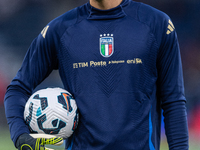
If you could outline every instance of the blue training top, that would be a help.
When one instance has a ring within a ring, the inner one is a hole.
[[[24,124],[23,113],[25,104],[35,87],[43,81],[54,69],[58,69],[65,89],[69,91],[75,97],[80,113],[80,117],[79,124],[72,137],[68,139],[67,149],[78,150],[159,150],[160,142],[161,110],[163,109],[165,120],[165,129],[170,149],[178,149],[184,150],[188,149],[188,129],[187,125],[183,79],[180,52],[174,25],[166,14],[150,6],[129,0],[123,0],[119,6],[109,10],[100,10],[93,7],[88,3],[69,11],[50,22],[32,43],[24,59],[22,66],[8,88],[5,98],[5,107],[7,120],[9,125],[12,139],[15,144],[19,135],[25,132],[29,134],[29,128]]]

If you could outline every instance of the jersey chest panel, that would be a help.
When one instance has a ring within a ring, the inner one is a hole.
[[[117,82],[120,88],[118,89],[121,91],[133,91],[137,89],[143,90],[147,84],[150,90],[154,86],[155,82],[154,81],[150,84],[146,81],[153,76],[156,76],[156,56],[157,50],[155,46],[155,42],[153,37],[148,27],[145,25],[130,18],[129,21],[124,21],[122,19],[112,22],[91,21],[86,20],[69,28],[63,36],[61,40],[62,40],[62,45],[60,57],[62,57],[63,62],[62,63],[65,67],[69,68],[65,75],[66,76],[75,76],[70,73],[79,74],[79,76],[73,81],[77,83],[72,83],[72,85],[76,85],[82,83],[80,86],[89,91],[93,90],[96,91],[96,87],[94,87],[94,83],[103,82],[102,78],[106,79],[104,86],[109,87],[109,82]],[[112,88],[108,89],[106,87],[106,91],[111,91]],[[111,81],[110,76],[114,77]],[[87,81],[87,84],[82,82]],[[115,84],[113,86],[117,87]]]
[[[141,63],[142,61],[147,62],[150,54],[156,50],[152,51],[151,47],[154,41],[153,37],[148,27],[145,25],[134,20],[130,20],[125,22],[122,18],[113,22],[90,21],[86,20],[79,23],[68,29],[62,38],[62,42],[63,46],[74,63],[84,62],[88,62],[93,61],[97,59],[100,61],[106,61],[107,63],[112,60],[122,60],[127,63]]]

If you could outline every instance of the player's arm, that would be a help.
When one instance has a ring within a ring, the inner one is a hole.
[[[179,46],[176,33],[175,28],[170,19],[166,14],[156,9],[142,3],[138,9],[138,19],[149,27],[157,45],[158,50],[157,57],[157,63],[156,61],[158,78],[157,81],[157,97],[160,102],[161,100],[161,106],[163,110],[166,134],[170,150],[188,150],[188,128],[187,123],[186,104],[186,100],[184,94],[184,90],[182,68],[181,59]]]
[[[26,103],[27,100],[32,93],[33,89],[39,84],[50,74],[53,69],[57,69],[57,64],[58,64],[55,50],[55,46],[53,38],[50,34],[51,33],[49,29],[45,31],[45,37],[43,31],[32,43],[26,55],[22,65],[20,69],[15,77],[12,81],[10,85],[8,86],[4,101],[5,107],[6,116],[10,131],[11,135],[11,138],[16,145],[16,141],[21,134],[25,133],[29,133],[29,129],[28,128],[24,122],[23,114],[24,112],[24,107]]]
[[[182,66],[179,46],[174,26],[169,18],[165,16],[163,19],[163,25],[162,34],[159,39],[160,41],[159,47],[160,45],[157,62],[158,76],[158,97],[160,101],[161,99],[161,104],[163,111],[165,126],[166,135],[170,150],[188,150],[188,130],[187,121],[186,104],[186,100],[184,94],[184,86],[183,81]]]

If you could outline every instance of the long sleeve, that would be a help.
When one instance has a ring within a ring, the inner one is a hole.
[[[188,129],[187,120],[186,103],[186,99],[184,93],[184,85],[183,80],[182,65],[180,51],[178,40],[175,28],[171,20],[168,15],[163,12],[156,10],[149,6],[142,4],[138,10],[139,18],[140,21],[145,23],[151,30],[151,32],[155,38],[158,51],[157,52],[156,69],[157,67],[157,98],[160,103],[163,110],[166,134],[170,150],[178,149],[184,150],[188,150]]]
[[[179,46],[176,33],[172,23],[169,19],[165,21],[167,25],[166,27],[166,31],[161,39],[163,40],[160,46],[160,50],[158,56],[157,64],[158,70],[158,94],[160,101],[161,99],[161,104],[163,111],[165,126],[166,135],[170,150],[188,150],[188,129],[187,120],[186,103],[186,99],[184,95],[184,87],[182,69],[181,59]]]
[[[23,115],[24,111],[24,107],[26,103],[27,100],[36,86],[40,84],[51,72],[52,70],[57,68],[57,60],[53,45],[52,44],[50,37],[48,37],[44,38],[41,33],[32,43],[26,55],[22,65],[20,69],[15,77],[12,81],[10,85],[8,86],[4,101],[5,107],[6,116],[9,127],[10,128],[11,138],[13,141],[15,143],[19,135],[23,133],[29,133],[29,128],[25,125]]]

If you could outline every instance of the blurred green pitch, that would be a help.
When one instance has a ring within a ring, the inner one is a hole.
[[[2,127],[4,128],[0,128],[0,150],[16,150],[16,149],[13,144],[13,143],[10,138],[10,134],[8,128]],[[194,139],[191,135],[190,137],[190,146],[189,150],[198,150],[200,147],[200,142],[197,142],[197,139]],[[169,150],[168,147],[166,140],[167,139],[162,137],[161,145],[160,150]]]

